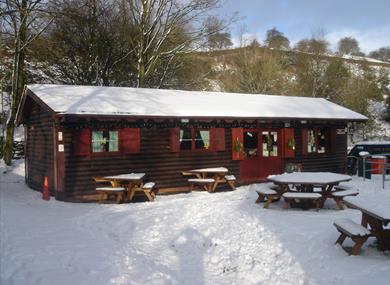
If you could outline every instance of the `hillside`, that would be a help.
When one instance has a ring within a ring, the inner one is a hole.
[[[383,120],[386,110],[386,99],[390,94],[390,63],[366,57],[346,56],[340,57],[330,54],[311,53],[292,50],[276,50],[263,47],[246,47],[208,52],[199,52],[184,56],[183,66],[178,69],[177,75],[161,88],[196,90],[221,91],[248,93],[277,94],[299,96],[313,96],[324,97],[330,100],[364,114],[370,117],[370,126],[361,131],[355,131],[355,135],[351,138],[351,143],[365,139],[390,140],[390,128],[388,123]],[[27,63],[27,83],[52,83],[81,84],[67,78],[60,70],[59,66],[32,54]],[[9,108],[9,99],[6,91],[10,91],[10,87],[6,84],[11,75],[11,51],[3,52],[0,68],[0,76],[3,81],[2,105],[0,109],[3,113],[0,122],[5,122],[6,118],[5,114]],[[347,80],[344,71],[348,76],[358,78],[364,76],[368,77],[369,84],[379,86],[373,92],[375,96],[366,103],[363,102],[372,90],[372,86],[366,90],[345,89],[341,84]],[[349,97],[338,95],[344,91]],[[121,83],[122,87],[131,84]],[[335,71],[331,69],[332,65],[336,67]],[[329,69],[335,73],[330,75]],[[354,93],[357,98],[352,98]]]

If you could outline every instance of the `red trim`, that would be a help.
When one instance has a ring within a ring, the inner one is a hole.
[[[79,130],[73,133],[73,152],[75,155],[82,156],[90,156],[91,154],[91,130],[87,128]]]
[[[291,158],[295,157],[295,149],[293,149],[288,146],[289,140],[293,140],[295,142],[294,128],[284,128],[283,131],[283,154],[285,158]]]
[[[223,128],[212,128],[211,131],[210,138],[212,146],[212,149],[216,151],[225,151],[226,147],[225,136],[225,129]]]
[[[169,130],[169,141],[170,151],[173,152],[180,152],[180,128],[172,128],[170,129]]]
[[[120,129],[119,133],[118,131],[119,147],[123,153],[127,154],[130,153],[139,153],[140,151],[141,137],[139,128],[123,128],[125,129]]]
[[[242,160],[244,159],[243,142],[243,128],[232,128],[232,160]],[[237,144],[241,144],[241,151],[239,152],[236,151],[236,148]]]

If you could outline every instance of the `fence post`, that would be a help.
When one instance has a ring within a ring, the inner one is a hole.
[[[366,169],[365,168],[366,164],[365,159],[366,161],[366,157],[364,155],[363,158],[363,181],[365,181],[366,173]]]
[[[383,157],[383,160],[382,164],[383,162],[382,173],[383,173],[382,180],[382,188],[385,189],[385,182],[387,167],[387,160],[386,156]]]

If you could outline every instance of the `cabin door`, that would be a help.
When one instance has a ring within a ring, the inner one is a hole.
[[[281,149],[282,151],[281,133],[281,129],[244,129],[243,136],[244,154],[244,158],[240,163],[240,177],[243,181],[260,180],[265,180],[269,174],[278,174],[282,172],[282,160]]]

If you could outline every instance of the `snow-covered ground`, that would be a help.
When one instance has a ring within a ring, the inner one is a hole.
[[[337,210],[334,201],[327,201],[325,208],[319,211],[294,209],[284,210],[281,202],[273,203],[268,210],[255,203],[257,195],[255,190],[265,185],[259,184],[241,187],[235,191],[215,193],[197,192],[167,196],[158,196],[155,202],[148,202],[124,204],[81,204],[60,202],[52,199],[47,202],[41,199],[41,194],[26,187],[24,183],[24,164],[19,161],[13,169],[4,174],[5,168],[0,165],[0,232],[1,236],[0,259],[0,283],[9,285],[103,284],[278,284],[390,284],[390,252],[377,251],[374,238],[370,238],[358,256],[350,256],[334,243],[339,235],[332,224],[335,219],[350,218],[359,223],[361,215],[357,210]],[[360,189],[361,195],[374,195],[378,191],[390,193],[390,183],[382,191],[380,181],[355,179],[351,182]],[[345,246],[353,245],[348,239]]]

